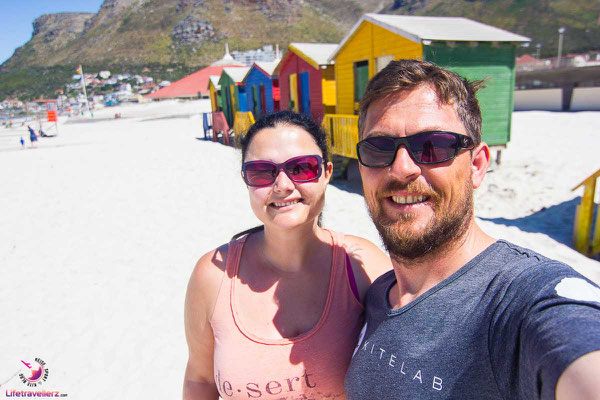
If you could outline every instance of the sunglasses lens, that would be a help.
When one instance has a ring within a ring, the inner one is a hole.
[[[271,185],[275,180],[276,170],[276,166],[272,164],[268,163],[260,162],[246,164],[244,170],[244,175],[246,182],[249,186],[264,186]]]
[[[288,176],[294,181],[300,182],[314,180],[320,176],[320,162],[315,156],[306,156],[293,159],[285,163],[285,170]]]
[[[457,138],[453,134],[442,132],[432,132],[425,134],[408,137],[409,143],[413,156],[417,162],[424,163],[437,163],[449,160],[456,155],[457,143]]]
[[[372,137],[359,142],[358,149],[358,153],[361,163],[370,167],[381,167],[389,165],[392,163],[395,156],[396,150],[395,143],[393,138],[385,137]]]

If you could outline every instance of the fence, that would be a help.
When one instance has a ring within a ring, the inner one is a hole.
[[[600,210],[596,212],[594,233],[592,236],[592,229],[594,225],[594,211],[596,208],[596,204],[594,200],[597,180],[600,178],[600,169],[591,175],[578,185],[571,190],[575,190],[584,185],[584,194],[580,203],[577,207],[576,211],[573,237],[575,249],[581,253],[591,257],[600,254]]]
[[[331,153],[350,158],[357,159],[356,150],[356,145],[358,141],[358,116],[353,115],[335,114],[326,114],[323,119],[322,125],[327,134],[328,144]]]

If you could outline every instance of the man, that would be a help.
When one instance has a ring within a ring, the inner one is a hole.
[[[391,63],[371,80],[361,101],[359,120],[360,141],[357,148],[365,198],[372,218],[392,259],[394,269],[381,277],[372,285],[366,300],[366,323],[346,377],[348,399],[599,399],[600,393],[600,289],[566,265],[502,240],[495,240],[482,231],[476,223],[473,211],[473,190],[481,185],[490,161],[488,146],[481,141],[481,114],[475,95],[483,82],[468,82],[457,75],[427,62],[404,60]]]

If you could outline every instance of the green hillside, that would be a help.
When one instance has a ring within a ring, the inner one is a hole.
[[[31,40],[16,51],[12,57],[0,66],[0,100],[7,97],[32,98],[42,96],[53,96],[56,89],[62,88],[79,64],[84,64],[86,71],[110,70],[117,73],[138,72],[148,66],[154,79],[177,79],[222,57],[226,42],[233,51],[260,48],[263,44],[278,44],[284,50],[291,41],[322,42],[339,42],[365,12],[466,17],[533,38],[532,47],[520,51],[534,53],[536,44],[540,42],[542,56],[556,55],[559,26],[566,26],[564,52],[582,52],[600,48],[599,5],[588,0],[315,0],[294,1],[288,0],[105,0],[97,14],[65,13],[46,15],[36,19]]]

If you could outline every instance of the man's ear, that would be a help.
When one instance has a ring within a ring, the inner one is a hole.
[[[472,150],[471,165],[472,170],[472,174],[473,188],[476,189],[480,186],[484,178],[490,163],[490,151],[488,145],[484,142],[482,142]]]

